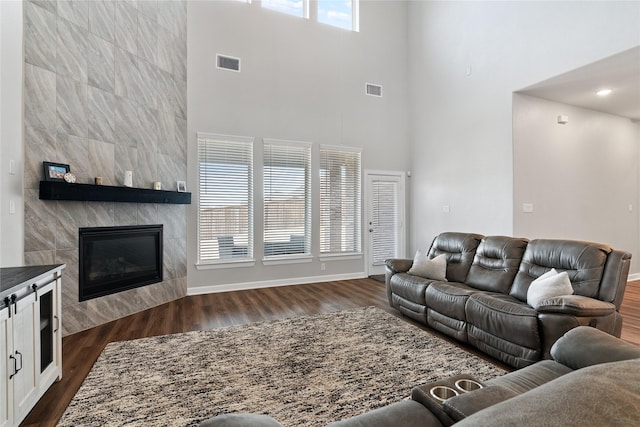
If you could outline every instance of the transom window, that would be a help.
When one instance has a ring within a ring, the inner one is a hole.
[[[310,18],[322,23],[352,31],[359,31],[359,0],[319,0],[315,1],[305,0],[261,0],[262,7],[295,16],[309,19]]]
[[[358,26],[358,12],[357,14],[358,1],[354,0],[317,0],[317,10],[318,22],[330,25],[348,30],[359,31]]]
[[[308,10],[308,0],[262,0],[262,7],[270,9],[295,16],[302,17],[308,17],[308,13],[304,13]]]

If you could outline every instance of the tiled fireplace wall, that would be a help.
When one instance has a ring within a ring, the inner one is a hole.
[[[67,335],[103,323],[182,297],[186,294],[186,205],[144,204],[99,202],[42,201],[38,199],[39,180],[43,179],[42,161],[68,163],[80,183],[93,183],[94,177],[101,176],[106,185],[123,185],[124,170],[133,170],[133,187],[152,188],[153,181],[161,181],[163,189],[176,189],[176,180],[186,180],[187,125],[186,96],[186,2],[182,0],[163,1],[149,0],[104,1],[92,0],[73,1],[32,0],[24,2],[24,63],[25,260],[28,265],[38,264],[65,263],[62,294],[63,316],[63,334]],[[164,282],[80,303],[78,299],[78,228],[132,224],[164,224]]]

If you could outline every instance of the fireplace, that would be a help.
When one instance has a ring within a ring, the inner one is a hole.
[[[144,226],[127,226],[79,228],[79,300],[83,301],[163,281],[163,262],[163,225],[148,225]]]

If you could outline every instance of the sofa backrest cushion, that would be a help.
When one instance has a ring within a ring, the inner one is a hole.
[[[533,280],[555,267],[558,272],[564,271],[568,273],[575,295],[598,298],[600,285],[608,255],[612,250],[609,246],[601,244],[588,242],[567,240],[536,239],[529,242],[524,253],[523,258],[509,294],[523,301],[526,301],[528,288]]]
[[[598,297],[600,300],[613,303],[619,309],[622,302],[627,283],[632,255],[628,252],[621,250],[614,250],[608,255]]]
[[[446,254],[447,260],[447,269],[446,276],[448,281],[461,282],[465,281],[478,246],[483,236],[478,234],[454,232],[444,232],[435,237],[429,250],[428,258],[433,258],[442,254]]]
[[[470,286],[483,290],[508,294],[528,243],[528,239],[502,236],[488,236],[483,238],[479,245],[465,283]]]

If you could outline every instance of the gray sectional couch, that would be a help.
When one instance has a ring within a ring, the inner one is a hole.
[[[583,325],[591,326],[617,337],[621,335],[622,319],[619,311],[627,281],[632,254],[601,244],[581,241],[540,239],[532,240],[502,236],[486,236],[470,233],[445,232],[435,237],[428,251],[428,259],[444,254],[446,258],[446,280],[430,279],[409,273],[413,263],[411,259],[391,259],[386,261],[386,284],[389,303],[403,314],[462,342],[470,344],[485,353],[515,368],[521,368],[551,357],[550,350],[558,338],[571,329]],[[527,292],[533,280],[552,269],[567,273],[574,294],[548,298],[536,309],[527,304]]]

